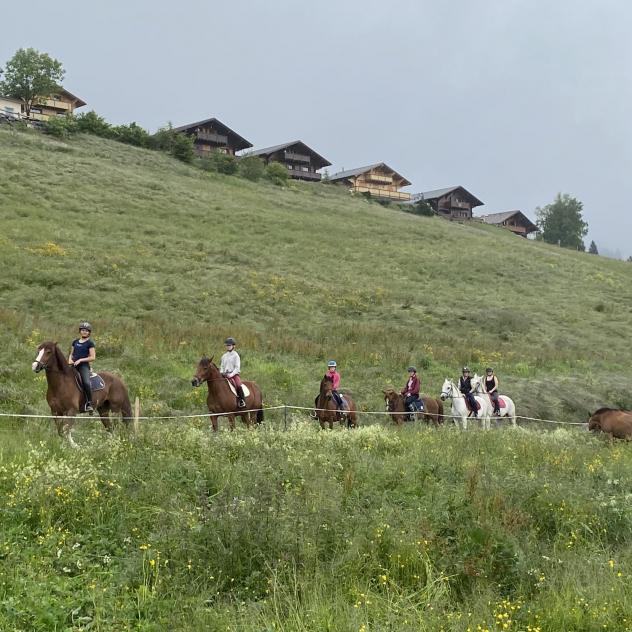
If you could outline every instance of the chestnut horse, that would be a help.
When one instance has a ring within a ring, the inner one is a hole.
[[[628,439],[632,439],[632,411],[621,410],[604,407],[597,410],[589,417],[588,424],[588,430],[594,432],[602,432],[606,434],[611,438]]]
[[[208,388],[207,404],[211,419],[213,431],[218,431],[218,416],[228,416],[230,430],[235,430],[235,417],[239,416],[248,428],[254,423],[261,424],[264,419],[261,390],[255,382],[249,381],[241,381],[250,392],[245,398],[246,405],[243,409],[238,407],[237,396],[230,388],[228,379],[222,376],[218,368],[213,362],[213,358],[202,357],[197,366],[196,372],[191,382],[193,387],[198,387],[206,380]]]
[[[316,415],[322,429],[328,424],[330,429],[333,429],[333,423],[338,420],[342,426],[344,423],[349,428],[358,428],[357,411],[353,399],[346,393],[341,395],[347,404],[349,410],[339,410],[333,395],[333,379],[326,374],[321,381],[319,395],[317,400]]]
[[[44,369],[48,385],[46,396],[52,414],[56,417],[55,422],[59,436],[65,437],[72,447],[78,447],[72,437],[72,430],[75,421],[73,418],[83,409],[84,395],[78,388],[75,378],[75,369],[68,364],[67,358],[62,352],[56,342],[48,341],[39,345],[36,358],[32,365],[33,371],[37,373]],[[120,412],[127,427],[136,430],[126,386],[119,377],[108,372],[99,373],[106,387],[92,392],[93,402],[107,431],[112,433],[113,425],[109,415],[110,411],[116,413]]]
[[[391,417],[395,424],[400,425],[411,415],[414,420],[421,419],[427,422],[431,422],[436,426],[443,423],[444,419],[443,414],[443,402],[439,399],[435,399],[423,396],[421,398],[425,409],[421,412],[411,413],[405,410],[405,398],[402,394],[391,388],[383,390],[387,413],[391,413]]]

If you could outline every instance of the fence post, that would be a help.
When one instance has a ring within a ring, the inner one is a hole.
[[[287,430],[287,405],[284,404],[284,430]]]
[[[135,434],[138,430],[138,423],[140,415],[140,401],[138,395],[135,399],[134,406],[134,413],[133,430]]]

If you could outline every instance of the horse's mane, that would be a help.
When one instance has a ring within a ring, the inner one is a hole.
[[[199,364],[203,367],[205,368],[212,367],[217,369],[218,367],[214,364],[213,359],[213,357],[210,358],[206,356],[203,356],[200,361]]]
[[[608,407],[602,407],[593,412],[591,416],[607,412],[611,412],[616,411],[614,412],[619,412],[621,409],[612,408]]]
[[[47,346],[52,348],[55,361],[57,368],[60,372],[65,373],[69,372],[70,370],[67,360],[57,343],[53,341],[44,341],[41,346],[42,348]]]

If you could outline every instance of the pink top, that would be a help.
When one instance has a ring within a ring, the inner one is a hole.
[[[333,384],[333,388],[334,390],[338,390],[340,383],[341,378],[339,373],[334,369],[332,372],[332,370],[328,370],[326,374],[328,376],[332,378]]]

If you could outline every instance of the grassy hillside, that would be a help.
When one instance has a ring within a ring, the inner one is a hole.
[[[408,428],[398,431],[365,414],[360,431],[319,432],[304,415],[292,415],[288,432],[278,432],[280,417],[270,413],[263,428],[211,436],[206,421],[144,422],[137,441],[107,440],[95,422],[81,423],[78,452],[62,447],[47,421],[0,420],[0,630],[126,630],[351,631],[558,632],[632,629],[628,576],[632,569],[632,465],[628,444],[611,446],[579,430],[497,429],[490,433]],[[337,358],[344,380],[364,410],[382,409],[380,389],[389,383],[402,384],[410,362],[422,368],[423,391],[436,395],[445,376],[456,376],[465,362],[478,371],[492,363],[521,414],[584,422],[587,410],[603,404],[631,406],[632,265],[525,241],[492,226],[451,224],[356,199],[331,186],[295,184],[286,189],[203,172],[162,155],[88,137],[65,143],[39,135],[0,131],[0,412],[46,413],[45,379],[29,370],[39,341],[53,338],[67,348],[81,319],[93,321],[99,368],[119,371],[148,415],[204,412],[205,390],[191,388],[189,381],[201,353],[220,354],[227,334],[239,339],[245,376],[261,383],[267,404],[310,404],[328,358]]]
[[[630,366],[632,351],[624,341],[632,336],[632,265],[525,241],[492,226],[451,224],[437,218],[422,218],[358,199],[332,186],[296,184],[287,189],[203,172],[158,154],[87,136],[67,144],[46,137],[0,130],[0,263],[3,273],[0,283],[0,361],[4,369],[0,401],[5,409],[45,411],[41,385],[28,370],[35,346],[43,338],[55,338],[67,347],[81,318],[93,321],[99,352],[98,368],[120,370],[147,412],[199,411],[202,398],[183,384],[202,352],[219,354],[226,334],[238,338],[246,376],[261,382],[268,403],[306,403],[312,398],[326,359],[336,357],[346,385],[366,410],[380,406],[379,389],[390,380],[401,384],[408,363],[421,365],[424,390],[436,395],[445,376],[456,376],[465,362],[479,370],[492,363],[523,413],[566,419],[582,417],[599,403],[632,405],[625,368]]]

